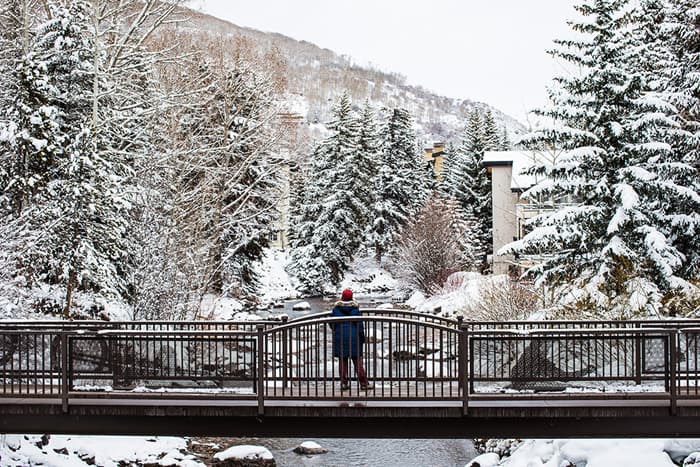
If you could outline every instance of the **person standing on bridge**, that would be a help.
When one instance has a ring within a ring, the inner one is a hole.
[[[341,383],[341,390],[348,390],[350,386],[348,377],[349,365],[349,360],[352,360],[362,390],[374,389],[367,378],[362,359],[362,347],[365,341],[364,327],[362,321],[345,321],[332,324],[333,332],[333,356],[339,358],[339,368]],[[332,311],[332,317],[362,316],[358,304],[353,299],[353,291],[345,288],[342,293],[340,301],[336,302]]]

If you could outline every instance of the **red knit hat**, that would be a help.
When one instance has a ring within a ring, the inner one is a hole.
[[[351,289],[347,288],[348,289],[343,290],[342,295],[341,297],[342,301],[351,301],[353,298],[353,293]]]

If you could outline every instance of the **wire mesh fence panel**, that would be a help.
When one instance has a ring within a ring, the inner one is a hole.
[[[623,390],[640,391],[663,390],[669,370],[668,335],[664,333],[656,334],[625,329],[606,329],[568,331],[560,330],[544,331],[540,329],[537,333],[489,330],[469,334],[469,378],[473,392],[530,391],[606,391],[617,385],[638,385],[645,382],[646,387],[633,388],[622,386],[616,389]],[[660,345],[663,364],[660,374],[644,372],[640,349],[643,343],[652,346]]]
[[[180,390],[253,394],[256,377],[256,339],[253,333],[226,331],[194,331],[113,331],[97,337],[83,338],[101,340],[107,344],[111,371],[106,377],[111,379],[112,389],[175,391]],[[72,366],[73,385],[77,386],[98,375],[83,372]]]

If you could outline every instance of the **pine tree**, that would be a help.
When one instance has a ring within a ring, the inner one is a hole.
[[[553,107],[540,113],[550,118],[558,124],[536,132],[528,138],[530,143],[545,143],[550,147],[569,151],[551,167],[541,166],[535,171],[545,174],[550,181],[532,188],[526,195],[543,196],[555,199],[573,199],[578,204],[536,218],[534,231],[502,251],[548,255],[541,263],[529,270],[542,282],[581,288],[579,305],[597,312],[604,306],[612,316],[621,317],[638,312],[655,314],[661,296],[674,289],[688,285],[678,274],[685,259],[666,232],[673,201],[698,197],[667,175],[668,163],[674,164],[671,135],[678,131],[671,108],[654,90],[643,70],[638,69],[640,48],[633,33],[633,18],[625,0],[596,0],[576,7],[585,19],[572,24],[575,30],[588,36],[588,40],[556,41],[561,47],[552,54],[584,68],[582,76],[557,78],[559,88],[552,92]]]
[[[351,161],[352,176],[355,180],[353,190],[358,199],[362,201],[364,209],[361,225],[367,235],[371,217],[371,210],[374,203],[374,179],[380,160],[380,143],[377,125],[373,111],[367,100],[358,119],[359,127],[356,155]]]
[[[428,194],[427,184],[429,175],[417,151],[417,144],[410,115],[405,109],[394,109],[389,111],[389,117],[381,129],[382,151],[382,159],[374,183],[374,191],[373,221],[368,238],[369,246],[374,249],[376,260],[381,262],[383,255],[391,248],[396,237],[402,227],[422,204]]]
[[[322,207],[319,202],[322,198],[326,186],[314,175],[331,171],[326,166],[330,161],[326,160],[322,146],[317,146],[314,151],[309,162],[306,167],[302,169],[302,175],[297,189],[293,191],[292,208],[290,215],[290,260],[287,269],[290,275],[298,280],[300,289],[311,294],[322,294],[324,284],[328,282],[331,274],[323,259],[320,255],[315,242],[315,226]]]
[[[366,202],[362,197],[367,195],[367,173],[360,172],[371,167],[371,157],[358,146],[361,128],[352,110],[349,95],[343,94],[334,110],[334,119],[328,126],[334,133],[321,143],[314,152],[306,187],[305,204],[299,217],[295,219],[297,238],[294,243],[290,270],[303,284],[308,291],[317,291],[327,282],[338,283],[347,269],[363,238],[364,225],[368,216]],[[366,138],[363,144],[372,144]],[[316,268],[315,272],[310,271],[310,267]]]
[[[662,25],[656,29],[656,46],[666,53],[667,62],[663,68],[663,93],[666,99],[676,107],[678,120],[684,133],[675,139],[676,152],[673,159],[689,166],[694,170],[681,173],[676,171],[674,175],[680,178],[679,183],[689,188],[696,193],[700,193],[700,31],[697,27],[700,23],[700,11],[693,0],[669,0],[665,5]],[[697,247],[697,239],[700,235],[700,204],[698,198],[687,197],[683,201],[674,203],[672,210],[676,215],[671,218],[668,236],[674,239],[685,258],[680,274],[684,279],[697,281],[700,276],[700,252]]]
[[[501,143],[501,138],[498,127],[495,121],[491,111],[487,109],[484,113],[482,119],[483,131],[482,129],[483,139],[484,151],[495,151],[500,149]]]
[[[503,151],[508,151],[512,149],[512,143],[509,136],[507,128],[504,126],[501,133],[500,139],[499,146],[498,150]]]
[[[31,50],[35,38],[30,18],[35,16],[30,2],[25,0],[14,0],[1,7],[0,13],[3,29],[0,44],[2,51],[0,55],[0,83],[3,89],[0,110],[0,188],[5,211],[20,215],[29,205],[33,196],[45,186],[49,176],[48,169],[58,148],[51,144],[57,138],[55,125],[56,109],[48,100],[51,92],[45,79],[46,71],[37,61],[37,51]]]
[[[68,9],[52,6],[52,19],[38,28],[32,50],[25,61],[23,73],[28,92],[34,99],[23,110],[29,117],[28,139],[36,150],[29,152],[30,173],[37,174],[31,208],[22,213],[28,224],[41,233],[37,240],[27,246],[28,263],[32,265],[30,275],[66,287],[65,315],[70,313],[73,295],[77,289],[94,289],[106,295],[119,296],[125,292],[124,277],[120,276],[116,266],[128,249],[124,237],[127,221],[124,214],[129,204],[123,197],[124,190],[123,181],[128,169],[124,164],[107,156],[110,143],[100,123],[108,121],[109,103],[97,101],[109,86],[101,72],[100,56],[94,55],[95,45],[91,37],[88,16],[89,6],[81,1],[73,1]],[[36,170],[31,169],[33,163],[37,163]]]
[[[492,221],[491,202],[491,184],[489,176],[483,164],[484,153],[486,146],[486,137],[490,138],[489,144],[495,144],[497,133],[495,123],[489,123],[489,133],[485,131],[487,127],[484,121],[489,121],[486,117],[482,118],[478,111],[474,110],[470,115],[461,144],[447,163],[445,179],[441,185],[441,190],[443,194],[456,200],[465,216],[470,229],[472,255],[476,260],[480,271],[487,271],[487,256],[491,250]]]

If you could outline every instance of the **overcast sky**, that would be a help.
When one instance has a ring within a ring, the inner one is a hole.
[[[397,72],[407,76],[408,82],[450,97],[465,98],[486,102],[525,122],[527,111],[546,102],[546,87],[554,76],[562,70],[562,65],[544,52],[552,46],[552,40],[570,35],[566,21],[575,17],[574,0],[269,0],[192,0],[193,7],[239,25],[266,31],[278,32],[296,39],[308,41],[341,54],[349,55],[359,63],[371,63],[383,70]]]

